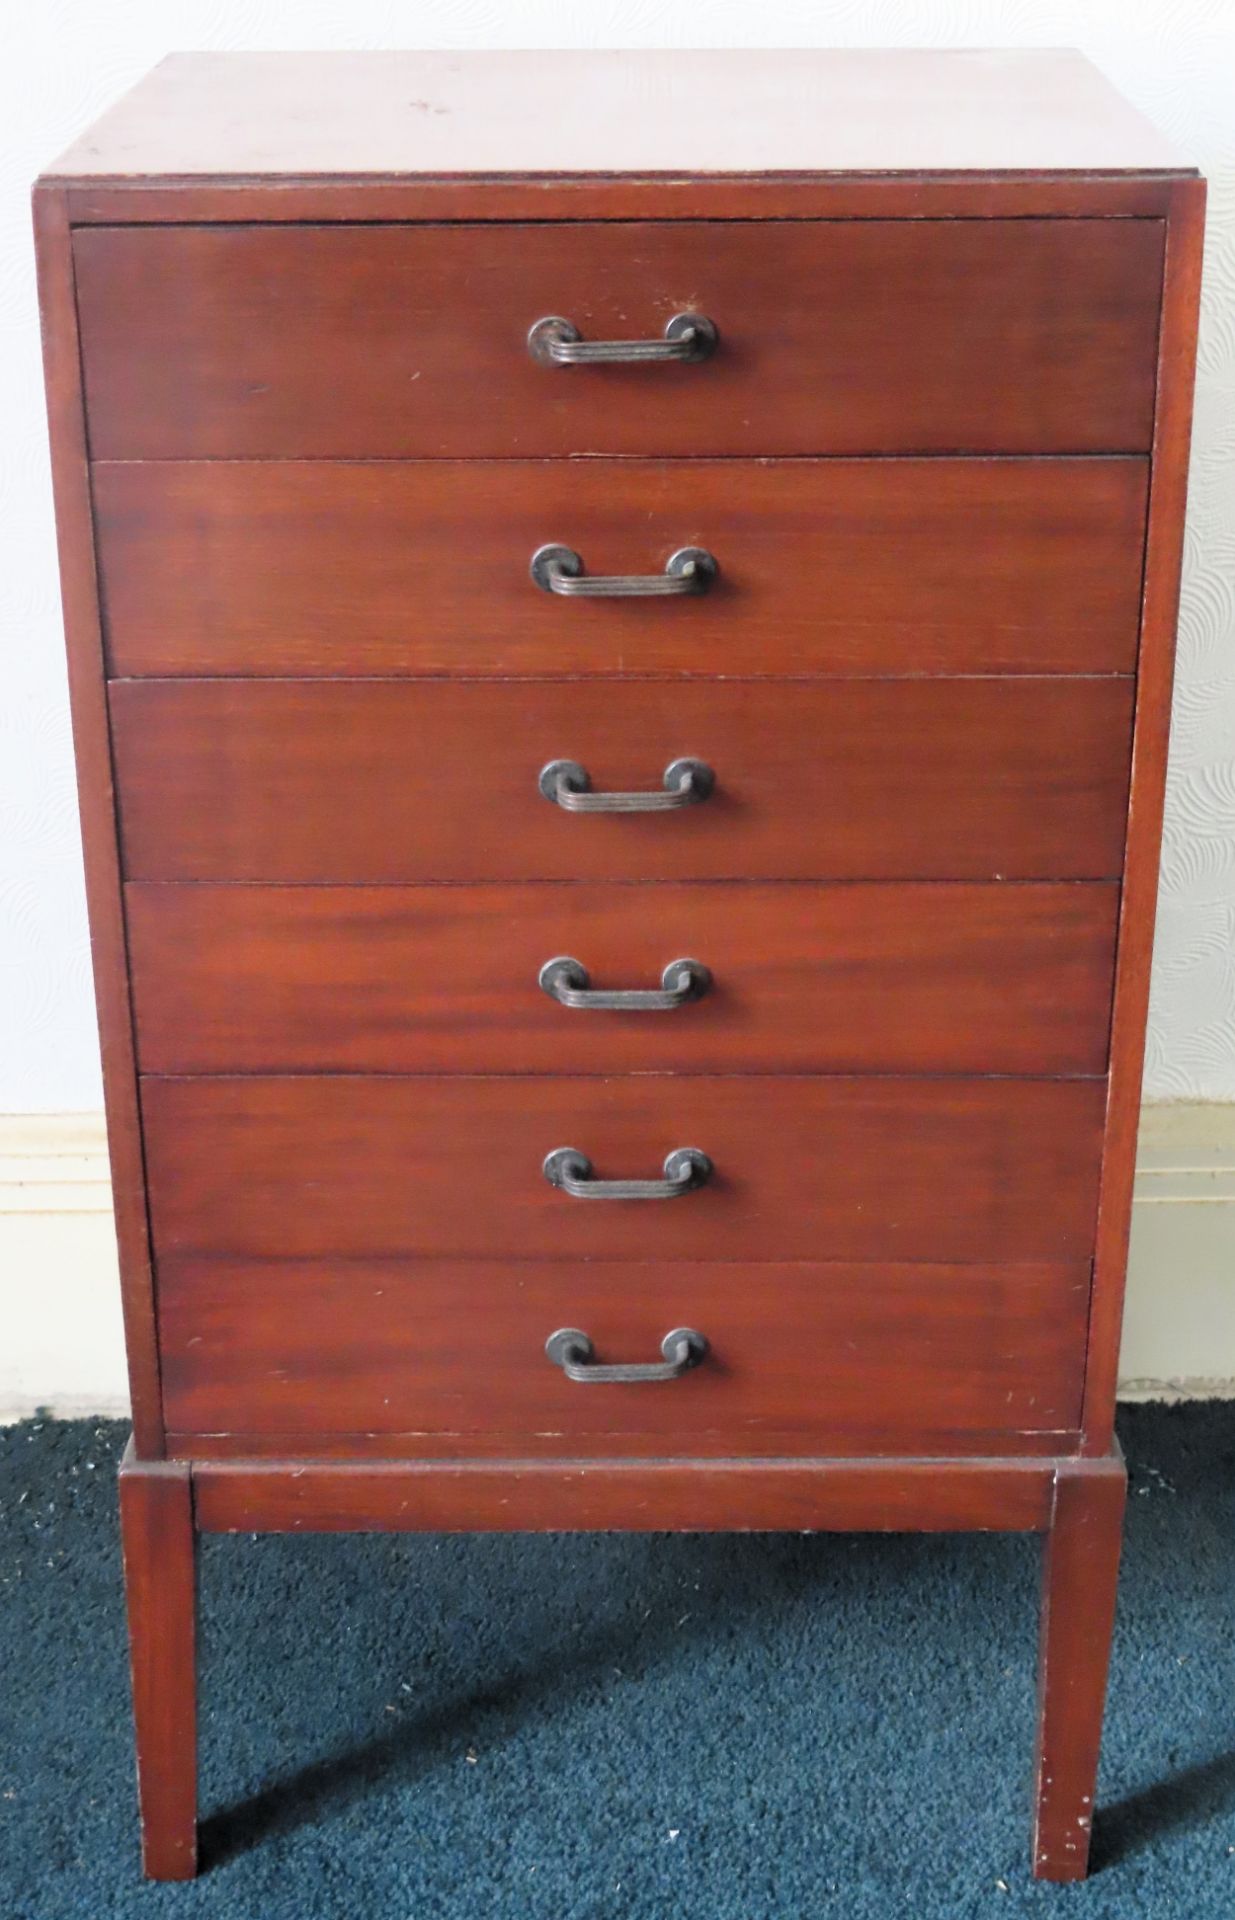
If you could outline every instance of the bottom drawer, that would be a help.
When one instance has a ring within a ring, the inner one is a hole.
[[[172,1259],[160,1264],[158,1294],[166,1421],[175,1436],[219,1434],[284,1439],[293,1451],[346,1450],[346,1436],[403,1452],[778,1452],[933,1451],[940,1435],[1033,1435],[1073,1429],[1079,1421],[1089,1283],[1088,1265],[821,1264],[356,1262],[318,1263]],[[563,1326],[587,1332],[599,1363],[657,1362],[666,1332],[695,1327],[709,1342],[702,1362],[676,1379],[636,1383],[572,1382],[544,1352],[548,1336]]]

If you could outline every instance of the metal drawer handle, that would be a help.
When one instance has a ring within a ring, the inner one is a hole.
[[[674,1199],[705,1186],[713,1173],[713,1163],[707,1154],[696,1148],[682,1148],[672,1151],[664,1161],[664,1180],[599,1180],[593,1177],[591,1160],[578,1149],[564,1147],[553,1150],[545,1159],[542,1170],[546,1180],[573,1198],[626,1201]]]
[[[584,572],[582,559],[576,551],[560,544],[541,546],[532,556],[529,575],[540,590],[561,596],[583,598],[646,597],[689,597],[705,594],[718,574],[717,561],[707,550],[688,546],[673,553],[662,572],[644,575],[589,575]]]
[[[550,1361],[561,1368],[569,1380],[580,1384],[657,1382],[678,1379],[701,1363],[708,1353],[709,1343],[703,1334],[692,1328],[677,1328],[666,1334],[661,1342],[662,1362],[623,1364],[598,1364],[593,1359],[595,1347],[589,1335],[579,1329],[563,1328],[550,1335],[544,1350]]]
[[[608,364],[690,363],[704,360],[714,352],[719,337],[717,327],[706,315],[688,312],[675,314],[666,325],[663,339],[585,341],[572,321],[560,316],[547,316],[537,321],[528,332],[527,343],[530,355],[541,364],[558,366]]]
[[[553,760],[541,770],[538,785],[543,796],[566,811],[574,813],[642,813],[678,810],[704,802],[712,795],[717,779],[711,767],[696,758],[678,758],[665,767],[662,790],[624,792],[618,791],[592,792],[590,774],[581,764],[567,759]]]
[[[590,987],[588,971],[576,958],[560,955],[546,962],[539,972],[539,984],[542,990],[564,1007],[583,1010],[658,1011],[675,1009],[703,996],[712,984],[709,968],[691,959],[680,959],[668,964],[662,972],[660,989],[597,990]]]

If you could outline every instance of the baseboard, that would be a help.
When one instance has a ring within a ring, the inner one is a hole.
[[[126,1414],[128,1399],[105,1129],[101,1114],[0,1116],[0,1327],[0,1421],[10,1421],[45,1410],[61,1416]]]
[[[1129,1399],[1235,1397],[1235,1103],[1171,1103],[1148,1105],[1142,1113],[1120,1378],[1120,1396]]]
[[[0,1116],[0,1422],[48,1411],[58,1416],[123,1414],[128,1408],[105,1134],[101,1114]],[[1130,1399],[1235,1397],[1235,1104],[1177,1104],[1146,1107],[1142,1119],[1120,1393]]]

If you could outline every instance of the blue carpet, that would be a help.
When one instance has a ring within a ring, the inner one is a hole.
[[[242,1920],[540,1920],[799,1920],[799,1916],[925,1920],[1058,1912],[1117,1920],[1199,1920],[1235,1914],[1235,1403],[1125,1412],[1132,1495],[1095,1846],[1096,1872],[1082,1888],[1037,1887],[1028,1879],[1026,1814],[1036,1625],[1037,1543],[1020,1537],[246,1537],[205,1541],[202,1554],[202,1785],[205,1873],[194,1885],[152,1888],[139,1880],[113,1478],[125,1431],[115,1423],[33,1422],[0,1431],[0,1915],[3,1920],[73,1920],[200,1915]]]

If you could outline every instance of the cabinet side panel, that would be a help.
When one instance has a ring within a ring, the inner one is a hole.
[[[1086,1453],[1103,1454],[1110,1448],[1129,1235],[1159,864],[1185,514],[1206,187],[1200,178],[1175,182],[1168,217],[1129,811],[1113,1010],[1111,1061],[1089,1336],[1084,1426]]]
[[[115,802],[104,680],[77,327],[66,198],[62,190],[40,184],[34,193],[34,219],[61,583],[93,962],[136,1447],[141,1458],[162,1458],[164,1446],[143,1161],[116,828]]]

